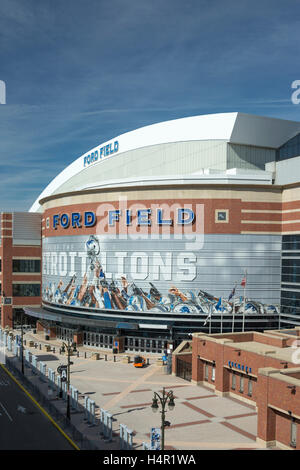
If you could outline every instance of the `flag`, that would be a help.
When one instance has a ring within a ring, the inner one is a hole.
[[[211,317],[211,309],[209,313],[209,314],[206,319],[203,326],[204,326],[208,323],[207,322]]]
[[[205,321],[203,326],[205,326],[207,324],[208,320],[210,320],[212,313],[213,307],[211,304],[209,307],[209,313]]]
[[[246,286],[246,276],[244,276],[241,282],[241,286],[244,287]]]
[[[236,285],[231,292],[228,298],[228,301],[235,295]]]
[[[215,307],[217,310],[220,308],[221,304],[221,297],[220,297],[218,302]]]

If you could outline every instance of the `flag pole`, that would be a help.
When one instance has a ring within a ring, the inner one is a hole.
[[[221,320],[220,333],[224,332],[223,331],[223,314],[222,301],[222,297],[221,300],[221,306],[220,304],[221,312]]]
[[[235,294],[234,293],[233,300],[233,311],[232,326],[232,333],[234,332],[234,328],[235,312],[235,301],[234,303],[235,298]],[[235,284],[235,288],[236,290],[237,283],[236,281]]]
[[[244,290],[244,294],[243,311],[243,323],[242,330],[244,333],[245,323],[245,297],[246,291],[247,275],[247,270],[245,270],[245,277]]]
[[[221,310],[221,324],[220,331],[222,334],[223,328],[223,310]]]
[[[213,306],[211,303],[210,308],[210,312],[209,327],[209,334],[211,334],[211,324],[212,312]]]

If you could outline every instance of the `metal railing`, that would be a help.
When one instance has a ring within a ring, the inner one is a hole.
[[[36,386],[25,376],[21,372],[14,364],[12,359],[6,356],[6,366],[7,368],[29,392],[36,400],[49,414],[54,420],[78,446],[82,450],[98,450],[102,448],[97,445],[86,437],[69,421],[65,415],[61,413],[51,401],[42,393],[40,389]]]

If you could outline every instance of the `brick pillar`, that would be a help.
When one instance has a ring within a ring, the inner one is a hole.
[[[75,342],[77,346],[82,346],[83,344],[83,332],[77,332],[75,333],[74,333],[73,337],[73,341]]]
[[[45,332],[45,328],[44,327],[39,320],[38,322],[37,320],[36,327],[38,333],[43,333]]]
[[[50,327],[50,339],[55,339],[56,337],[56,327]]]
[[[229,392],[230,386],[230,371],[224,367],[224,343],[229,341],[224,339],[223,341],[215,344],[215,360],[216,366],[215,364],[216,369],[215,390],[221,394],[221,395],[225,394]]]
[[[257,420],[257,441],[263,445],[267,447],[273,445],[276,440],[276,416],[275,411],[268,407],[268,397],[269,375],[277,371],[277,369],[271,368],[265,368],[263,369],[259,369],[258,375],[257,386],[257,399],[256,403],[258,411]]]
[[[13,243],[12,234],[12,213],[1,213],[1,248],[2,282],[1,291],[2,297],[2,301],[1,303],[5,302],[5,298],[12,298],[12,247]],[[13,327],[13,311],[12,304],[8,305],[1,305],[1,326],[4,327],[8,326]],[[6,294],[4,299],[3,293]]]
[[[199,343],[197,338],[193,338],[192,347],[192,382],[198,384],[196,383],[203,382],[204,380],[204,365],[202,360],[198,358],[199,354],[198,347]]]

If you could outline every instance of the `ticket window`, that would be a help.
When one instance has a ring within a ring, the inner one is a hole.
[[[205,377],[204,377],[206,382],[207,380],[208,382],[208,364],[205,364],[205,368],[204,369],[205,373]]]
[[[233,371],[232,376],[232,382],[231,389],[234,390],[236,389],[236,375]]]
[[[291,438],[290,445],[295,448],[297,443],[297,424],[294,418],[292,418],[291,425]]]

